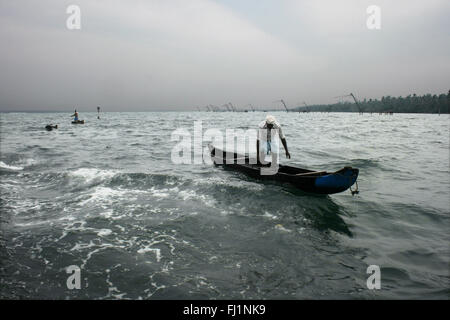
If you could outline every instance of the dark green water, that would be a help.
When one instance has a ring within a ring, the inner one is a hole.
[[[262,113],[198,113],[105,113],[99,121],[94,113],[80,113],[86,125],[71,125],[68,114],[32,114],[18,113],[0,114],[0,298],[53,299],[342,299],[448,299],[450,292],[450,229],[449,116],[404,114],[386,115],[275,113],[284,130],[292,157],[280,161],[309,169],[334,171],[346,165],[361,169],[358,181],[361,193],[353,198],[349,192],[323,197],[304,194],[284,185],[264,183],[209,165],[176,165],[171,160],[171,151],[176,142],[170,140],[174,129],[184,128],[193,133],[194,120],[203,120],[203,129],[254,128],[266,115]],[[381,269],[381,290],[369,290],[366,285],[368,265],[378,265]],[[81,289],[68,290],[66,267],[77,265],[81,271]],[[43,129],[47,123],[58,123],[60,129],[49,132]]]

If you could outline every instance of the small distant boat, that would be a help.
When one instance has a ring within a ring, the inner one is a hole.
[[[86,122],[83,120],[79,120],[75,121],[72,121],[72,124],[83,124]]]
[[[47,125],[46,125],[45,129],[49,131],[53,131],[51,130],[56,129],[58,128],[58,125],[54,125],[51,124]]]
[[[211,153],[211,157],[215,165],[222,166],[226,169],[242,172],[254,178],[264,180],[271,180],[290,184],[302,191],[317,194],[332,194],[342,192],[350,188],[356,183],[359,172],[359,168],[345,167],[335,172],[315,171],[284,165],[279,165],[278,173],[271,175],[261,175],[260,171],[264,166],[260,164],[250,164],[248,155],[240,155],[235,152],[231,158],[234,162],[229,164],[230,160],[222,150],[210,145],[209,148]],[[356,187],[355,191],[351,190],[353,194],[358,192]],[[239,159],[242,163],[237,163]]]

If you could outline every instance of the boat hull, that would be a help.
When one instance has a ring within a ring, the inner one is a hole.
[[[251,177],[259,180],[274,181],[291,184],[296,188],[305,192],[317,194],[332,194],[342,192],[350,188],[357,180],[359,170],[351,167],[345,167],[335,172],[330,173],[325,171],[318,172],[310,170],[295,167],[280,165],[276,174],[268,175],[262,175],[261,170],[265,166],[253,164],[255,159],[251,159],[247,156],[240,155],[235,153],[228,155],[221,150],[210,146],[212,160],[215,165],[222,166],[226,169],[241,172]]]

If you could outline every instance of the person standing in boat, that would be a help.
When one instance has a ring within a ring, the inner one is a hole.
[[[73,115],[70,115],[74,117],[74,122],[77,122],[78,120],[78,113],[76,109],[75,110],[75,111]]]
[[[290,153],[289,153],[286,140],[280,125],[276,120],[274,116],[268,115],[265,120],[260,123],[258,127],[257,142],[257,163],[260,164],[262,159],[263,163],[267,154],[272,154],[272,162],[278,161],[278,153],[279,149],[278,142],[276,138],[278,134],[286,153],[286,157],[290,159]]]

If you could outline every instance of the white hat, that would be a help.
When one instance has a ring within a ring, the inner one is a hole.
[[[276,121],[275,117],[271,115],[267,115],[266,119],[266,123],[269,124],[274,124]]]

